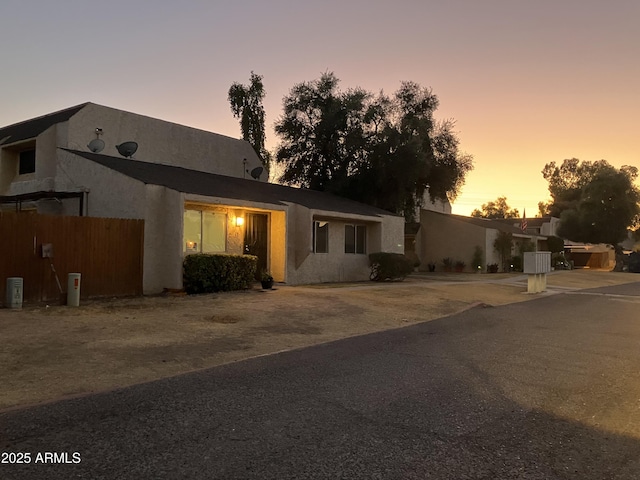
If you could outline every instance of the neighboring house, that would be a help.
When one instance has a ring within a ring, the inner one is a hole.
[[[250,253],[259,256],[259,267],[269,269],[276,281],[294,284],[369,279],[368,253],[379,251],[403,252],[404,219],[377,208],[324,193],[266,183],[264,174],[258,177],[260,161],[251,146],[244,141],[90,103],[0,129],[0,205],[4,208],[33,209],[46,214],[145,219],[144,258],[144,292],[148,294],[182,286],[182,262],[185,255],[198,252],[214,252],[234,254]],[[129,141],[137,142],[136,159],[120,157],[116,146]],[[97,137],[104,142],[104,150],[93,153],[87,145]]]
[[[420,217],[421,210],[426,210],[448,214],[452,213],[452,207],[449,200],[432,199],[427,188],[423,196],[421,205],[415,209],[414,214],[415,221],[405,223],[405,230],[404,240],[405,250],[405,255],[415,263],[413,264],[419,266],[422,262],[418,253],[419,248],[419,241],[418,234],[421,228]],[[427,268],[424,264],[423,268]]]
[[[494,248],[494,242],[499,232],[507,232],[512,234],[513,238],[512,254],[517,256],[520,252],[520,245],[526,241],[532,242],[538,250],[542,250],[547,237],[531,234],[502,221],[448,214],[422,209],[420,215],[420,222],[421,226],[416,236],[416,252],[421,262],[420,270],[427,270],[428,263],[436,263],[438,269],[442,268],[442,260],[446,258],[466,263],[465,271],[473,271],[471,264],[476,246],[481,247],[483,254],[483,262],[482,269],[485,270],[487,264],[500,263],[500,257]]]

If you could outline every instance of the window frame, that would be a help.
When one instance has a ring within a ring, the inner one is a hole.
[[[314,254],[328,254],[330,249],[329,248],[329,228],[330,222],[318,220],[314,220],[313,225],[313,233],[312,237],[313,246],[312,244]],[[325,244],[325,251],[318,251],[318,246],[319,230],[326,228],[327,229],[322,231],[326,237]],[[322,223],[324,225],[319,225]]]
[[[367,249],[367,232],[366,225],[362,224],[345,224],[344,253],[349,254],[366,255]],[[353,241],[352,245],[348,245],[347,242],[349,233],[347,232],[351,228]],[[353,249],[353,251],[349,250]]]
[[[207,209],[189,208],[184,208],[183,213],[183,227],[182,231],[183,241],[183,255],[187,255],[199,253],[227,253],[228,249],[228,212],[212,211]],[[219,215],[223,217],[222,223],[224,228],[223,234],[224,242],[224,250],[208,251],[203,251],[203,246],[209,242],[204,240],[204,213],[209,213],[215,215]],[[188,243],[186,238],[185,225],[184,219],[187,211],[192,212],[197,212],[199,217],[199,235],[198,242],[195,242],[195,249],[188,249]]]

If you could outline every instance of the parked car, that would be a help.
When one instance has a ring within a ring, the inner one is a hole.
[[[640,273],[640,252],[634,252],[630,254],[629,258],[629,262],[628,266],[629,272],[638,273]]]

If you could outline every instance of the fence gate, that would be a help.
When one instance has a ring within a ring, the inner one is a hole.
[[[82,273],[81,297],[138,295],[142,294],[144,220],[86,217],[47,216],[28,212],[0,212],[0,280],[4,291],[7,277],[20,277],[24,278],[23,291],[25,302],[56,301],[61,298],[60,286],[65,296],[68,273]]]

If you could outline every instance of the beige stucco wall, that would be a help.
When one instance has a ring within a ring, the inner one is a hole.
[[[287,283],[298,284],[366,280],[369,278],[368,253],[379,251],[402,253],[404,249],[404,218],[389,215],[376,217],[315,210],[296,205],[289,209],[289,224],[294,233],[293,237],[289,242],[287,270]],[[345,228],[347,224],[367,226],[366,254],[349,254],[344,252]],[[329,253],[313,253],[313,222],[317,220],[329,222]]]
[[[287,237],[288,233],[287,226],[287,215],[285,211],[272,211],[270,214],[270,252],[269,267],[272,275],[276,282],[287,282],[286,272],[287,258],[287,248],[289,241]]]
[[[133,158],[144,161],[180,166],[185,168],[231,176],[251,178],[243,166],[243,159],[247,159],[246,169],[250,171],[254,168],[262,165],[249,142],[149,117],[90,103],[69,120],[68,141],[66,148],[88,151],[86,145],[96,137],[95,128],[102,128],[103,133],[100,138],[105,142],[105,148],[100,154],[121,157],[115,146],[127,141],[134,141],[138,143],[138,149]],[[266,171],[261,177],[261,181],[267,181]]]
[[[59,149],[59,172],[66,172],[58,175],[55,180],[55,189],[59,191],[87,191],[86,210],[87,216],[121,218],[145,219],[146,207],[145,203],[146,195],[145,185],[141,182],[108,168],[65,151]],[[65,208],[62,214],[69,215],[78,215],[77,200],[63,201]]]
[[[433,261],[436,265],[436,271],[443,271],[442,260],[447,257],[451,258],[454,262],[460,260],[466,264],[465,271],[472,271],[471,264],[476,244],[484,249],[483,255],[486,259],[488,251],[486,233],[487,229],[461,221],[449,215],[435,213],[422,209],[420,218],[421,226],[418,235],[420,239],[419,246],[420,250],[418,254],[421,260],[420,270],[428,270],[428,263]],[[485,271],[487,262],[486,260],[482,264]]]
[[[165,187],[154,185],[146,185],[144,204],[145,210],[144,217],[145,221],[144,242],[144,258],[143,293],[148,294],[160,293],[165,288],[177,289],[182,287],[182,251],[183,229],[183,194]]]

